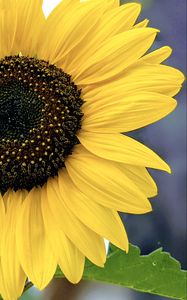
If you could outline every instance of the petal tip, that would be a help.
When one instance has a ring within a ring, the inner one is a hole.
[[[140,12],[142,8],[142,4],[140,3],[132,2],[131,5],[135,7],[133,8],[135,8]]]
[[[167,54],[168,58],[172,53],[173,51],[171,47],[169,46],[164,46],[163,49]]]
[[[170,174],[172,174],[172,171],[169,165],[167,163],[166,166],[164,170],[165,171]]]
[[[126,248],[124,249],[127,255],[129,252],[129,243],[127,243],[126,246]]]
[[[72,277],[68,279],[72,284],[78,284],[81,280],[82,276],[80,277],[79,275],[78,277],[72,276]]]
[[[171,98],[170,104],[169,108],[170,106],[170,110],[169,112],[170,114],[173,110],[174,111],[178,104],[176,100],[173,98]]]
[[[174,174],[173,173],[172,169],[168,166],[168,170],[166,171],[170,174]]]
[[[152,204],[151,205],[150,201],[147,202],[146,213],[152,212],[153,211]]]

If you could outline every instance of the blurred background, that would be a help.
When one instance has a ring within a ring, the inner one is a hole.
[[[186,90],[185,85],[179,95],[177,95],[178,105],[177,109],[169,116],[163,120],[138,131],[131,133],[134,137],[156,151],[162,157],[169,163],[173,171],[172,175],[163,172],[155,171],[150,171],[158,184],[159,191],[159,195],[152,200],[153,208],[154,212],[150,214],[135,216],[137,215],[122,215],[129,236],[130,242],[140,247],[143,254],[147,254],[159,247],[163,247],[164,251],[170,252],[172,256],[181,262],[182,268],[187,268],[186,230],[186,97],[185,92]],[[173,53],[166,63],[170,65],[178,68],[186,74],[186,0],[143,0],[141,1],[121,1],[121,3],[132,2],[138,2],[142,4],[142,12],[140,20],[147,18],[151,20],[149,26],[159,28],[160,32],[153,48],[158,48],[164,45],[170,45],[173,49]],[[125,288],[88,282],[82,282],[75,287],[64,280],[55,279],[51,284],[43,293],[40,293],[33,288],[26,293],[21,300],[123,300],[127,299],[130,300],[160,300],[166,298],[139,293]],[[46,13],[60,1],[58,0],[48,1],[44,0],[44,8]]]

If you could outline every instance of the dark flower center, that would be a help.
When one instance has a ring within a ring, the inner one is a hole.
[[[55,66],[45,61],[21,56],[10,56],[0,60],[0,191],[3,195],[10,188],[15,190],[22,189],[30,190],[36,186],[41,186],[46,182],[49,177],[58,175],[58,170],[64,167],[64,161],[67,156],[72,153],[73,146],[78,143],[76,135],[81,126],[81,119],[83,115],[81,111],[81,105],[84,103],[80,96],[81,92],[72,81],[70,76]]]

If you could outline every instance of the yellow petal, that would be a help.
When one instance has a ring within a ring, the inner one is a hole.
[[[184,75],[178,70],[174,68],[168,66],[156,64],[138,63],[133,66],[127,69],[119,79],[107,84],[103,84],[95,88],[93,86],[85,91],[84,92],[84,98],[88,101],[95,101],[98,94],[102,91],[106,93],[114,88],[117,88],[123,91],[124,95],[131,93],[131,94],[135,93],[146,92],[151,92],[173,96],[180,90],[182,82],[184,81]]]
[[[57,19],[52,24],[51,19],[54,19],[54,16],[47,21],[46,25],[42,33],[41,37],[42,41],[41,46],[39,51],[39,55],[42,59],[43,56],[46,60],[49,60],[53,64],[57,64],[63,68],[67,72],[69,72],[68,67],[68,58],[67,56],[70,52],[71,59],[72,61],[72,50],[83,40],[88,36],[90,31],[95,27],[101,16],[104,10],[105,6],[99,1],[94,2],[88,1],[87,3],[83,3],[78,5],[75,5],[68,9],[66,14],[62,13],[60,21],[57,13]]]
[[[146,19],[140,22],[133,26],[135,27],[132,28],[142,28],[147,27],[147,26],[149,22],[149,21],[150,20]]]
[[[0,257],[1,255],[1,240],[4,226],[5,218],[5,209],[2,195],[0,193]]]
[[[118,164],[118,167],[125,173],[127,177],[131,179],[138,187],[147,197],[152,197],[156,196],[158,191],[157,188],[156,184],[146,169],[146,168],[140,166],[136,166],[124,164]]]
[[[145,91],[151,91],[160,93],[164,93],[164,94],[169,92],[168,86],[174,87],[174,88],[178,87],[179,88],[184,80],[185,79],[183,73],[177,69],[169,66],[157,64],[153,64],[141,62],[129,67],[123,74],[120,78],[110,83],[99,85],[94,90],[93,88],[87,92],[83,93],[89,98],[92,97],[103,89],[103,85],[106,89],[122,86],[124,87],[124,92],[128,93],[141,89]],[[134,90],[130,85],[134,84]],[[164,89],[164,85],[167,87]],[[151,88],[152,84],[154,86]]]
[[[26,276],[23,271],[20,265],[16,248],[16,224],[21,208],[21,191],[17,192],[10,191],[7,196],[6,207],[6,214],[4,219],[3,230],[1,237],[1,249],[0,272],[0,290],[4,300],[17,300],[17,298],[21,296],[24,286],[26,280]]]
[[[145,63],[157,64],[161,63],[165,60],[171,55],[172,51],[172,49],[171,48],[167,46],[164,46],[142,57],[140,61],[147,62]]]
[[[64,189],[68,195],[68,199],[64,198],[73,214],[82,222],[87,226],[98,234],[104,237],[112,243],[118,247],[128,251],[128,240],[126,232],[118,215],[117,212],[102,206],[93,201],[84,194],[75,186],[73,182],[70,178],[66,170],[64,170],[59,172],[59,176],[58,177],[60,190]]]
[[[178,70],[174,68],[168,66],[156,64],[150,64],[145,63],[139,64],[133,67],[128,69],[128,71],[124,75],[122,79],[115,83],[118,85],[123,85],[123,86],[127,93],[133,92],[142,90],[143,91],[153,92],[161,94],[165,94],[171,96],[173,96],[178,93],[184,80],[184,75]]]
[[[110,2],[111,8],[115,8],[120,6],[120,0],[108,0],[109,4]]]
[[[54,39],[54,32],[56,37],[55,29],[59,26],[59,25],[67,14],[71,11],[72,8],[78,4],[80,4],[78,0],[65,0],[61,1],[60,1],[59,5],[56,6],[52,11],[47,18],[46,22],[45,20],[45,25],[42,29],[39,35],[40,44],[38,50],[37,55],[40,59],[44,58],[42,59],[48,60],[58,41],[58,39],[56,42],[54,47],[54,42],[53,37]],[[53,49],[50,48],[53,46]]]
[[[66,277],[71,283],[76,284],[81,280],[83,274],[84,268],[85,258],[84,256],[72,242],[66,237],[62,231],[58,232],[56,231],[54,235],[53,234],[53,239],[56,235],[54,246],[57,247],[57,251],[58,249],[60,255],[58,261],[58,263],[63,273]]]
[[[103,0],[103,4],[104,3],[106,7],[106,11],[111,10],[109,9],[113,9],[120,6],[120,0]],[[90,0],[80,0],[80,2],[81,4],[85,2],[90,2]],[[94,0],[96,4],[97,1],[98,0]]]
[[[55,6],[55,7],[50,13],[47,18],[46,26],[47,24],[50,27],[55,21],[55,23],[63,18],[68,12],[69,11],[76,5],[80,3],[80,1],[78,0],[62,0],[64,1],[59,1],[58,5]]]
[[[131,65],[126,69],[115,77],[112,82],[109,80],[105,82],[83,86],[82,92],[83,96],[90,100],[95,97],[95,96],[101,89],[105,91],[114,87],[123,87],[125,93],[133,93],[137,91],[143,91],[156,92],[160,94],[164,94],[172,96],[176,95],[180,90],[183,82],[185,78],[183,73],[178,70],[178,69],[163,65],[145,62],[141,58],[138,61]]]
[[[103,35],[103,40],[111,36],[127,30],[131,29],[139,15],[141,10],[141,5],[137,3],[129,3],[120,6],[107,12],[102,19],[102,21],[100,27],[101,32],[98,33],[99,36]]]
[[[85,61],[89,59],[101,45],[104,41],[113,36],[124,31],[131,29],[137,18],[140,12],[141,8],[139,4],[135,3],[130,3],[121,6],[114,9],[107,10],[105,14],[100,18],[100,22],[97,25],[97,27],[90,30],[89,38],[81,43],[80,46],[74,49],[73,53],[70,53],[68,58],[66,58],[68,61],[68,71],[72,74],[76,74],[78,68],[85,64]],[[106,3],[104,6],[106,7]],[[90,21],[91,24],[91,18]]]
[[[168,114],[173,111],[176,106],[177,102],[172,98],[168,96],[156,93],[146,92],[142,92],[130,94],[125,95],[125,88],[122,86],[107,90],[103,90],[95,96],[95,102],[89,100],[84,104],[82,108],[84,115],[82,123],[82,130],[93,132],[105,132],[109,133],[114,132],[126,132],[143,127],[147,125],[155,122],[159,120]]]
[[[42,0],[29,1],[27,0],[18,0],[16,1],[12,0],[8,0],[2,2],[0,13],[0,36],[1,46],[3,43],[3,51],[3,56],[8,55],[12,55],[19,54],[20,52],[24,55],[34,56],[37,52],[38,35],[45,21],[44,15],[42,9]]]
[[[17,24],[16,36],[16,40],[19,52],[20,52],[20,50],[23,55],[28,55],[32,56],[36,55],[37,52],[38,42],[40,42],[38,38],[41,30],[44,25],[45,21],[45,18],[42,10],[42,6],[43,0],[27,1],[29,0],[17,0],[18,19]]]
[[[51,248],[47,240],[45,231],[41,209],[41,188],[33,188],[29,193],[22,205],[19,215],[17,227],[17,248],[21,264],[25,272],[31,281],[36,285],[39,290],[45,288],[52,278],[55,272],[57,263],[52,253]]]
[[[80,145],[75,147],[72,155],[68,157],[65,163],[68,172],[70,177],[77,187],[79,189],[89,198],[93,201],[95,201],[102,205],[114,210],[138,214],[147,212],[151,210],[151,206],[149,202],[145,196],[129,178],[117,167],[115,163],[102,159],[96,156],[89,152],[84,148]]]
[[[58,182],[55,177],[54,179],[50,178],[47,183],[47,196],[46,201],[43,201],[43,214],[45,214],[45,210],[49,210],[51,217],[58,226],[64,233],[83,254],[96,265],[103,266],[106,258],[106,253],[103,238],[102,238],[86,226],[75,217],[64,200],[65,197],[69,198],[69,192],[67,195],[64,191],[62,195],[62,193],[60,192]]]
[[[0,54],[0,58],[5,56],[8,55],[12,55],[16,53],[14,48],[15,42],[15,37],[17,22],[17,10],[16,1],[11,0],[3,1],[1,0],[0,3]]]
[[[84,268],[84,256],[78,249],[67,237],[64,233],[57,225],[55,221],[51,215],[46,201],[47,197],[47,193],[46,186],[42,186],[42,202],[44,221],[47,234],[52,249],[58,263],[63,272],[66,277],[70,282],[75,283],[79,282],[82,276]]]
[[[80,66],[79,70],[74,78],[78,84],[91,84],[99,82],[105,80],[110,79],[114,76],[119,73],[132,64],[139,58],[149,49],[153,42],[158,31],[158,30],[150,28],[138,28],[118,34],[109,39],[104,43],[101,46],[93,55]]]
[[[110,134],[86,133],[88,132],[80,132],[78,137],[81,143],[87,149],[94,154],[102,158],[118,162],[121,162],[130,165],[134,165],[148,167],[162,170],[170,172],[170,167],[155,153],[153,151],[137,141],[127,136],[119,134]],[[79,158],[74,155],[67,161],[73,160],[74,164],[74,157]]]

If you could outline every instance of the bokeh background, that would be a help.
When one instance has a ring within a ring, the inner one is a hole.
[[[170,252],[172,256],[181,262],[182,268],[187,269],[186,226],[186,102],[185,85],[179,95],[177,95],[178,105],[177,109],[169,116],[163,120],[147,127],[130,134],[154,150],[169,163],[173,171],[172,175],[163,172],[155,171],[150,171],[158,184],[159,191],[159,195],[152,200],[153,208],[153,213],[145,215],[122,215],[129,236],[130,242],[139,246],[144,255],[162,246],[164,250]],[[170,45],[173,49],[173,53],[166,63],[170,65],[178,68],[186,74],[186,0],[144,0],[140,1],[121,1],[121,3],[132,2],[138,2],[142,4],[142,12],[140,20],[146,18],[150,19],[150,26],[161,29],[153,48],[158,48],[164,45]],[[118,300],[126,299],[131,300],[160,300],[165,298],[148,294],[139,293],[125,288],[94,283],[83,282],[76,286],[73,286],[64,280],[55,280],[42,294],[33,288],[22,297],[22,300]],[[60,0],[44,0],[44,7],[47,14],[50,10]]]

